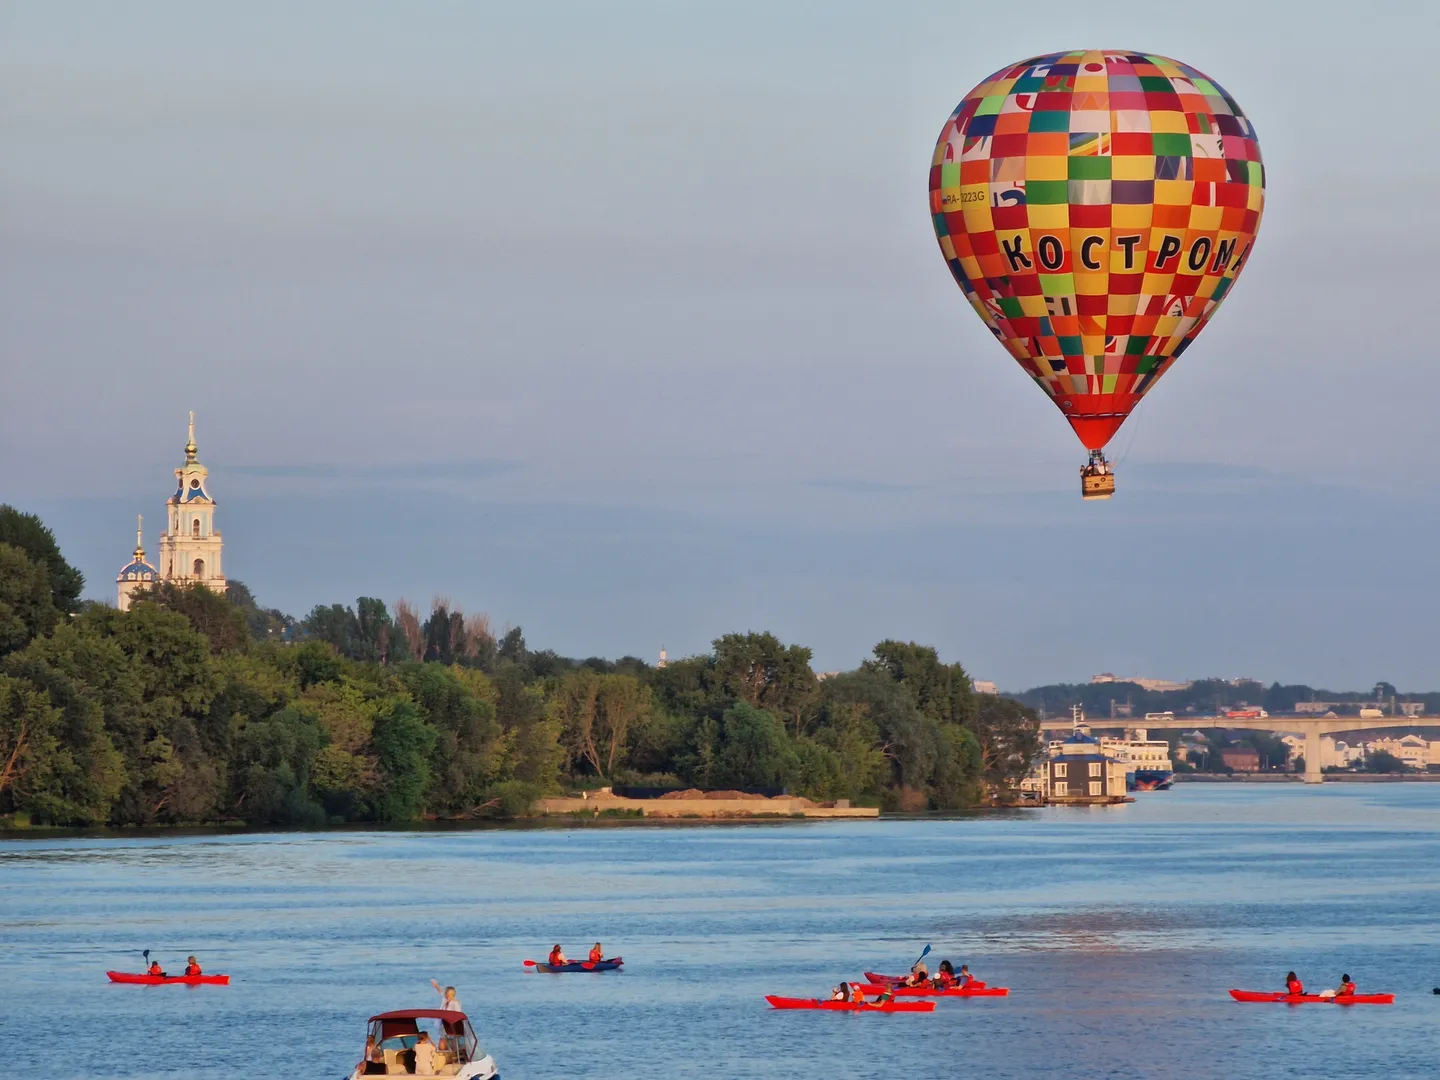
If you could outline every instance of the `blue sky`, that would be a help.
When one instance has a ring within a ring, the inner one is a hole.
[[[143,512],[152,551],[192,407],[227,543],[226,568],[267,602],[299,614],[318,602],[441,595],[568,654],[690,653],[727,630],[766,629],[812,646],[822,669],[853,667],[882,636],[919,639],[1010,689],[1109,671],[1167,677],[1242,675],[1336,686],[1440,687],[1433,651],[1437,450],[1431,401],[1416,376],[1432,355],[1440,169],[1428,106],[1436,9],[1416,4],[1269,6],[1030,3],[992,10],[950,3],[346,3],[15,3],[0,10],[0,497],[44,514],[90,581],[90,595],[107,599]],[[1055,409],[993,342],[948,277],[927,220],[926,173],[933,140],[960,96],[992,70],[1027,55],[1070,47],[1147,48],[1195,64],[1235,95],[1259,130],[1270,195],[1256,251],[1226,307],[1115,440],[1121,494],[1109,504],[1082,504],[1074,488],[1082,452]]]

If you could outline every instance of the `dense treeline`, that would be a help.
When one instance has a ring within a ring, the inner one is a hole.
[[[1299,684],[1272,683],[1268,687],[1257,681],[1209,679],[1196,681],[1181,690],[1154,691],[1130,682],[1113,682],[1045,685],[1015,695],[1018,700],[1050,717],[1068,715],[1072,706],[1079,705],[1094,720],[1109,719],[1113,705],[1129,705],[1136,718],[1147,712],[1173,712],[1177,714],[1213,715],[1232,709],[1259,707],[1274,715],[1290,714],[1299,702],[1322,701],[1332,703],[1338,715],[1355,715],[1361,707],[1388,704],[1391,699],[1423,703],[1427,716],[1440,712],[1440,692],[1399,693],[1393,685],[1382,681],[1369,691],[1336,691]]]
[[[882,641],[860,669],[821,680],[812,669],[810,650],[761,632],[716,638],[711,653],[653,667],[636,658],[575,660],[529,648],[519,627],[494,635],[488,621],[438,599],[424,620],[411,605],[361,597],[354,606],[318,607],[300,623],[260,606],[240,581],[222,595],[164,584],[138,597],[127,612],[78,600],[84,584],[39,519],[0,506],[0,817],[66,825],[117,825],[225,821],[307,824],[520,814],[541,794],[606,783],[723,788],[783,788],[818,799],[840,798],[905,810],[961,808],[1013,787],[1041,746],[1033,712],[1010,699],[974,694],[963,668],[914,643]]]

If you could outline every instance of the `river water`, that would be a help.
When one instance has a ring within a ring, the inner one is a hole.
[[[340,1077],[355,1065],[372,1012],[433,1004],[430,978],[453,983],[504,1078],[865,1078],[959,1074],[999,1077],[1436,1077],[1440,1068],[1440,850],[1440,785],[1192,785],[1121,807],[1036,810],[945,819],[704,826],[650,826],[18,839],[0,842],[0,1074],[19,1077]],[[925,944],[1013,992],[1008,999],[941,1001],[934,1015],[857,1015],[769,1010],[763,994],[822,995],[839,979],[907,968]],[[1289,967],[1317,990],[1349,972],[1362,989],[1397,992],[1392,1008],[1234,1004],[1226,988],[1277,988]],[[230,987],[110,986],[105,969],[137,970],[147,947],[173,972],[194,952],[210,970],[231,973]],[[623,974],[537,976],[520,965],[560,940],[574,956],[598,938],[627,961]]]

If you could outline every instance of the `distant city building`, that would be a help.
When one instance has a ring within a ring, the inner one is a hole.
[[[167,529],[160,535],[159,569],[146,562],[143,544],[143,518],[138,519],[142,527],[137,532],[137,544],[131,560],[117,576],[117,607],[123,611],[129,608],[133,594],[163,581],[185,586],[202,585],[221,594],[227,589],[221,562],[223,543],[221,534],[214,526],[215,503],[207,490],[208,469],[198,461],[194,433],[194,415],[192,411],[185,451],[185,464],[175,470],[176,491],[167,501]]]
[[[985,694],[998,695],[998,686],[994,681],[972,680],[972,685],[975,692]]]
[[[1091,684],[1118,683],[1129,683],[1137,685],[1148,692],[1169,692],[1185,690],[1192,686],[1192,682],[1188,681],[1181,682],[1141,677],[1120,677],[1110,673],[1092,675]]]
[[[1221,749],[1220,756],[1225,766],[1237,772],[1260,772],[1260,761],[1259,752],[1253,748],[1239,747]]]

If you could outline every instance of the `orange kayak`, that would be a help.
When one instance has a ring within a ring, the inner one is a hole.
[[[890,988],[897,988],[904,984],[906,976],[891,976],[870,972],[864,972],[865,979],[868,983]],[[972,979],[964,989],[984,989],[988,985],[984,982]]]
[[[1010,989],[1002,987],[993,988],[973,985],[962,988],[939,989],[931,987],[915,987],[885,986],[877,984],[860,984],[861,991],[867,994],[877,994],[886,990],[897,998],[906,997],[950,997],[963,998],[986,997],[1007,997]]]
[[[185,985],[228,985],[230,977],[226,975],[170,976],[154,976],[147,974],[108,971],[107,975],[110,981],[116,983],[148,985],[180,984]]]
[[[1379,1005],[1393,1004],[1395,994],[1387,993],[1378,994],[1332,995],[1304,994],[1294,995],[1283,992],[1260,992],[1231,989],[1229,992],[1234,1000],[1242,1002],[1261,1002],[1294,1004],[1309,1003],[1330,1003],[1344,1005],[1368,1004]]]
[[[793,1010],[797,1009],[833,1011],[878,1012],[932,1012],[935,1008],[934,1002],[908,1002],[892,1001],[876,1003],[800,998],[766,995],[766,1000],[776,1009]]]

